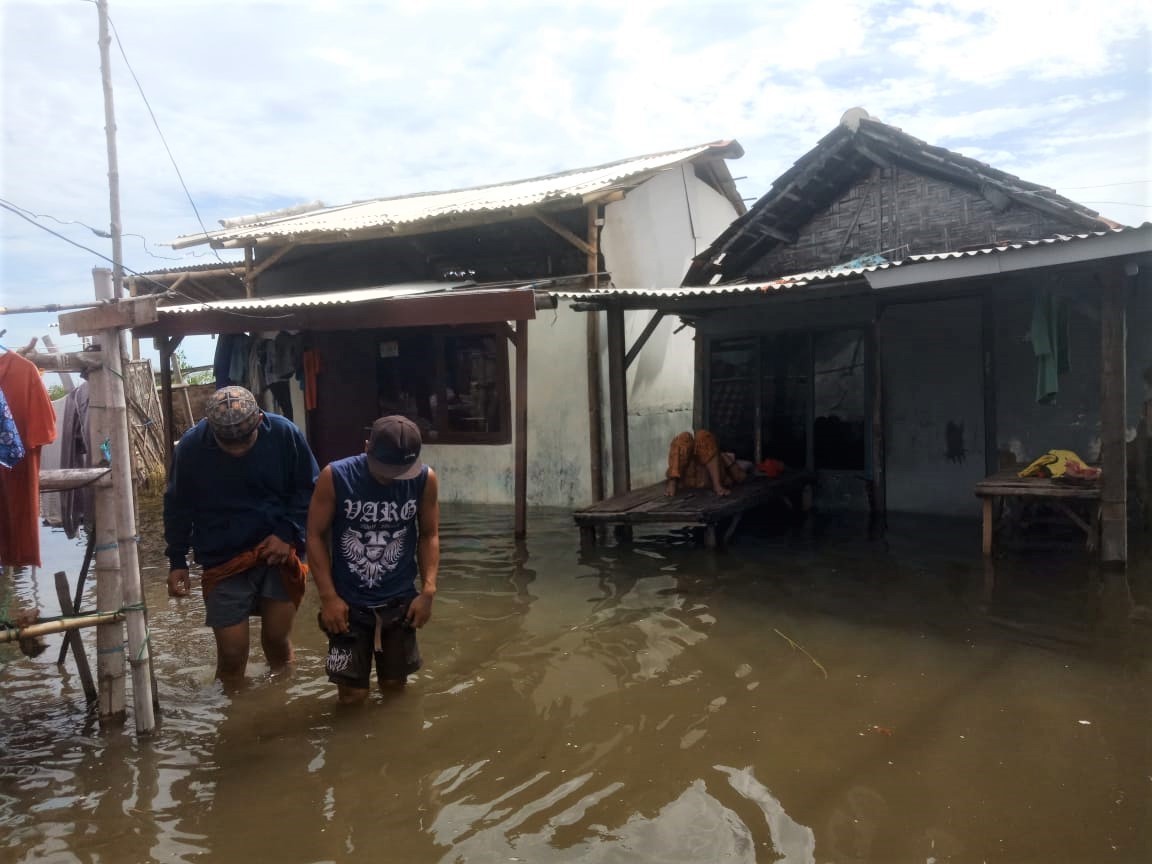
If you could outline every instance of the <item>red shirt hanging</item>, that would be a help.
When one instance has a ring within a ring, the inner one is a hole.
[[[4,393],[26,450],[25,456],[13,469],[0,469],[0,501],[4,502],[0,514],[0,562],[7,566],[41,565],[39,542],[39,474],[41,447],[56,440],[56,415],[38,369],[32,362],[13,352],[0,353],[0,388]]]

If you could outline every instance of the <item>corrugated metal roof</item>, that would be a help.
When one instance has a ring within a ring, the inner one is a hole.
[[[1072,235],[1058,235],[1050,238],[997,244],[975,249],[913,255],[897,261],[886,261],[853,267],[854,262],[839,267],[786,275],[768,281],[700,286],[682,286],[674,288],[626,289],[611,287],[582,292],[563,292],[555,295],[565,299],[618,296],[641,297],[707,297],[798,289],[856,279],[869,273],[931,262],[971,258],[978,256],[1008,254],[1022,250],[1049,247],[1060,247],[1066,244],[1141,232],[1152,234],[1152,222],[1134,227],[1125,226]],[[1148,251],[1152,252],[1152,243]]]
[[[482,290],[481,286],[469,282],[449,283],[420,282],[388,285],[342,291],[233,300],[212,301],[172,306],[160,306],[157,312],[167,315],[198,313],[212,310],[261,312],[274,310],[352,304],[384,299],[392,299],[409,296],[437,294],[459,289]]]
[[[622,160],[604,165],[564,172],[530,179],[453,191],[426,193],[358,202],[250,223],[205,234],[186,235],[177,239],[172,246],[182,248],[207,242],[217,243],[255,241],[271,238],[287,240],[315,235],[352,233],[369,229],[401,226],[460,214],[514,210],[608,191],[708,153],[725,158],[736,158],[744,153],[737,142],[719,141],[683,149]]]

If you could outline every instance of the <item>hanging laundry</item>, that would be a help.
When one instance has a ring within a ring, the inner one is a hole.
[[[25,450],[25,457],[12,469],[0,470],[0,499],[5,503],[0,515],[0,562],[7,566],[40,565],[39,530],[39,476],[41,447],[55,440],[56,434],[55,412],[37,367],[30,361],[14,352],[0,353],[0,388],[4,393]]]
[[[1037,366],[1036,401],[1041,404],[1053,404],[1059,390],[1059,375],[1070,371],[1070,363],[1068,347],[1068,303],[1055,296],[1050,288],[1038,288],[1034,298],[1030,335]]]
[[[2,390],[0,390],[0,468],[11,469],[22,460],[25,454],[25,449],[10,408]]]
[[[90,394],[88,382],[84,381],[68,395],[65,401],[60,460],[60,467],[65,469],[91,467],[93,462],[89,436],[88,411]],[[67,538],[75,539],[82,524],[91,528],[94,511],[94,489],[90,486],[79,489],[60,492],[61,522]]]
[[[321,367],[321,362],[319,352],[315,350],[308,350],[303,353],[302,362],[305,378],[305,405],[307,410],[314,410],[318,403],[317,380]]]

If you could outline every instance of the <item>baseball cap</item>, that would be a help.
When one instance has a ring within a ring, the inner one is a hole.
[[[210,428],[218,439],[228,442],[241,441],[247,438],[258,425],[261,418],[260,408],[251,392],[240,386],[228,386],[216,391],[209,397],[205,411]]]
[[[399,415],[389,415],[377,419],[371,427],[366,455],[373,464],[374,474],[392,479],[412,479],[420,474],[422,464],[419,459],[422,443],[420,432],[416,424],[406,417]]]

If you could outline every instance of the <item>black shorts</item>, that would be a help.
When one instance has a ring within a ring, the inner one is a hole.
[[[359,689],[369,689],[373,657],[374,655],[378,682],[401,681],[421,667],[421,660],[414,627],[405,618],[412,598],[399,598],[381,606],[371,607],[349,606],[349,631],[341,634],[329,634],[318,615],[321,629],[327,633],[329,641],[326,669],[330,681]]]

